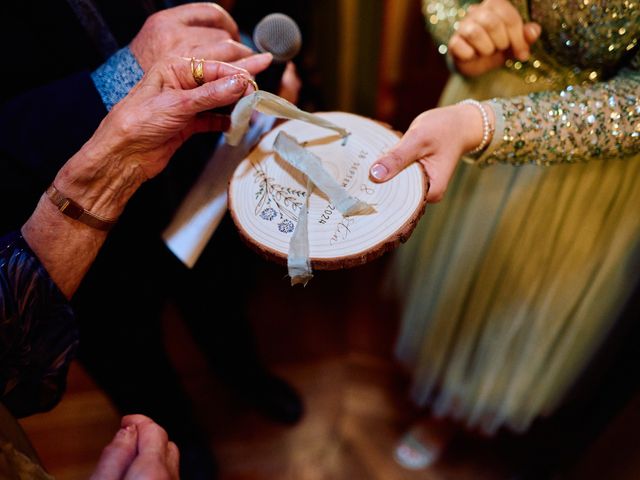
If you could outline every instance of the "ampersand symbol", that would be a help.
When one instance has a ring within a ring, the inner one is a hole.
[[[362,184],[360,190],[364,192],[369,195],[371,195],[375,193],[375,191],[373,188],[369,187],[365,184]]]

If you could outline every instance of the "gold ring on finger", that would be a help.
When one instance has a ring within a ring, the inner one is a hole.
[[[204,59],[196,59],[195,57],[191,57],[191,63],[190,61],[192,75],[195,81],[198,86],[205,84],[204,71]]]

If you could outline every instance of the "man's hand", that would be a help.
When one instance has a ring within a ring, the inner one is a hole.
[[[470,6],[465,17],[460,22],[455,34],[451,38],[448,45],[448,51],[458,71],[462,74],[468,76],[478,76],[494,69],[501,67],[508,58],[512,58],[522,61],[528,60],[530,56],[530,46],[540,37],[541,27],[536,22],[525,23],[516,8],[507,0],[484,0],[481,4]]]

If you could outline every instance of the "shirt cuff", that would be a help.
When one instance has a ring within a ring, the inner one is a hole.
[[[107,110],[111,110],[112,107],[128,94],[129,91],[140,81],[144,74],[142,69],[134,56],[128,47],[124,47],[116,52],[90,75],[98,91]]]

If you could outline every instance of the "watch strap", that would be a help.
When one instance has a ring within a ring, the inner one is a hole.
[[[116,223],[118,219],[109,219],[92,213],[85,209],[73,200],[67,197],[63,194],[52,184],[46,189],[46,194],[51,201],[58,209],[62,213],[71,218],[87,225],[93,228],[104,231],[109,231]]]

